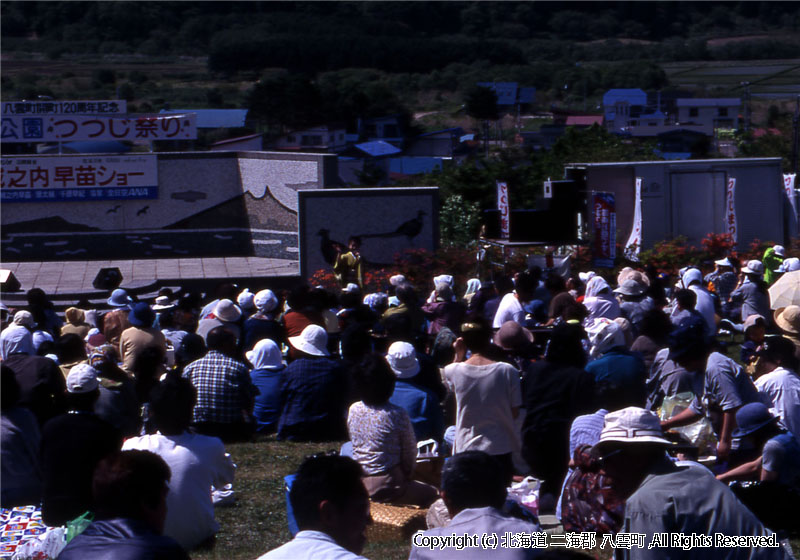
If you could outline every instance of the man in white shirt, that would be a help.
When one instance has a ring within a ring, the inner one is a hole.
[[[371,522],[369,510],[369,497],[361,479],[363,472],[359,464],[351,458],[335,455],[312,456],[302,463],[291,486],[289,499],[299,531],[292,541],[261,556],[258,560],[295,560],[299,558],[312,558],[316,560],[365,560],[360,554],[366,541],[365,533],[367,526]]]
[[[35,325],[32,314],[27,311],[23,310],[18,312],[14,315],[13,322],[0,333],[0,360],[5,360],[14,354],[34,355],[32,331]]]
[[[525,303],[530,302],[533,298],[534,292],[537,287],[537,280],[526,271],[519,274],[515,281],[515,287],[514,291],[504,296],[499,305],[493,321],[493,329],[499,329],[506,321],[514,321],[524,326],[526,312],[523,307]]]
[[[481,536],[494,535],[498,538],[497,546],[489,555],[493,558],[509,560],[521,560],[535,557],[543,551],[532,548],[514,547],[514,543],[501,540],[507,535],[524,533],[529,536],[541,530],[536,524],[504,515],[500,510],[504,504],[507,494],[504,476],[495,459],[482,451],[468,451],[454,455],[445,465],[442,472],[442,498],[452,519],[447,526],[416,533],[412,538],[412,549],[409,560],[453,559],[458,560],[483,560],[488,552],[481,546]],[[440,549],[429,545],[434,539],[451,535],[462,536],[466,534],[471,540],[463,539],[466,547],[460,550],[454,547]]]
[[[695,310],[702,315],[708,327],[710,335],[716,333],[717,328],[715,314],[714,297],[702,286],[703,280],[703,276],[699,269],[695,268],[690,268],[682,275],[682,282],[685,288],[693,291],[696,296]]]
[[[129,439],[123,445],[123,450],[146,450],[159,455],[168,465],[172,473],[167,500],[168,511],[164,528],[164,534],[173,538],[187,551],[192,549],[214,537],[219,528],[215,518],[212,496],[212,486],[219,488],[233,481],[235,468],[220,439],[188,432],[196,399],[196,391],[187,379],[169,377],[151,392],[150,410],[158,433]]]
[[[797,438],[800,439],[800,378],[797,374],[797,361],[794,355],[795,348],[793,343],[784,337],[772,336],[766,338],[756,353],[759,358],[757,364],[755,386],[758,391],[762,401],[768,408],[772,408],[779,417],[782,425]]]

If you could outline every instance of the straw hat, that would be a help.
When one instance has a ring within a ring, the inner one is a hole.
[[[778,308],[774,313],[774,318],[776,323],[782,330],[792,334],[800,334],[800,306],[794,305]]]

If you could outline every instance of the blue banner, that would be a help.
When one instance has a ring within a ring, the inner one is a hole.
[[[24,202],[49,202],[82,201],[126,200],[139,199],[158,199],[158,186],[137,186],[135,187],[88,188],[29,189],[0,189],[0,199],[3,203]]]

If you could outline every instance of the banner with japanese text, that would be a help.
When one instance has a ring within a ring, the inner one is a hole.
[[[790,205],[795,221],[797,220],[797,213],[795,191],[796,177],[796,173],[790,174],[783,174],[784,188],[785,193],[788,201]]]
[[[735,205],[735,191],[736,179],[732,177],[729,177],[726,190],[726,231],[731,237],[734,244],[737,242],[737,221]]]
[[[62,142],[96,140],[100,141],[143,140],[184,140],[197,138],[196,113],[187,113],[178,115],[145,115],[126,118],[101,115],[52,115],[42,116],[2,115],[2,131],[0,135],[0,141],[17,143],[22,142]]]
[[[12,115],[122,115],[127,114],[127,102],[123,100],[76,100],[52,101],[30,101],[4,102],[0,103],[0,112],[3,116]]]
[[[635,188],[634,215],[632,229],[625,246],[625,256],[632,261],[639,261],[638,256],[642,243],[642,177],[637,177],[635,181]]]
[[[501,239],[509,239],[510,235],[510,216],[508,196],[508,190],[507,183],[503,182],[497,181],[497,202],[500,218],[500,225]]]
[[[158,197],[157,155],[142,154],[140,155],[100,156],[81,155],[77,156],[39,157],[27,156],[3,157],[0,172],[0,200],[5,203],[20,202],[59,202],[138,199],[154,199]]]
[[[593,192],[592,197],[593,251],[593,266],[601,268],[613,268],[616,255],[616,224],[615,197],[613,193],[603,192]]]

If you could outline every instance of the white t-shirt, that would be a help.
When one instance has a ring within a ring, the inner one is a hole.
[[[707,291],[696,285],[693,285],[688,288],[696,294],[696,299],[695,310],[699,312],[705,320],[711,334],[716,333],[717,327],[716,325],[714,299]]]
[[[352,553],[338,544],[328,534],[318,531],[304,530],[297,533],[293,540],[261,556],[256,560],[294,560],[304,558],[316,560],[367,560],[363,557]]]
[[[512,408],[520,407],[522,402],[519,374],[517,369],[505,362],[497,362],[489,365],[480,366],[463,363],[450,364],[444,368],[445,382],[455,394],[457,406],[456,435],[454,445],[454,453],[470,450],[479,450],[496,456],[520,450],[520,434],[512,414]]]
[[[498,329],[507,321],[514,321],[522,325],[526,314],[520,302],[515,293],[509,293],[504,296],[498,306],[493,322],[493,328]]]
[[[178,436],[165,436],[159,433],[128,439],[123,445],[122,450],[146,450],[157,454],[167,463],[171,470],[170,488],[167,498],[168,512],[163,533],[177,540],[185,550],[190,550],[215,534],[220,528],[215,519],[211,491],[211,485],[219,488],[233,481],[235,466],[225,451],[222,441],[218,438],[185,432]]]
[[[792,371],[782,367],[778,367],[773,371],[758,378],[755,382],[755,386],[765,405],[774,409],[780,417],[782,425],[800,440],[800,377]]]

